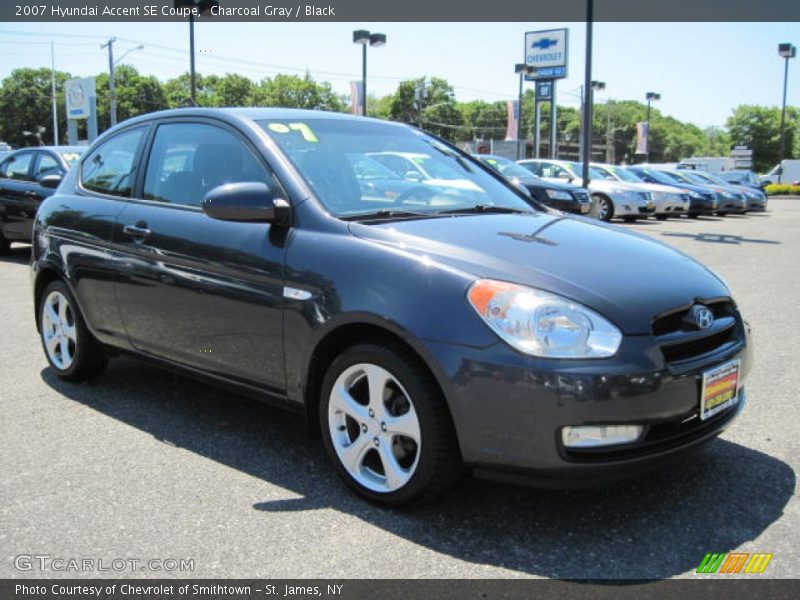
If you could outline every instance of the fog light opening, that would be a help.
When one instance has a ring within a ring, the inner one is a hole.
[[[570,448],[590,448],[632,443],[638,440],[642,435],[644,428],[640,425],[596,425],[598,426],[563,427],[562,432],[562,440],[565,447]]]

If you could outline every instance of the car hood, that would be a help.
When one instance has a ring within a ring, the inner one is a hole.
[[[573,299],[596,310],[610,319],[627,334],[648,334],[655,315],[689,304],[695,300],[729,296],[727,288],[710,270],[678,250],[634,232],[578,217],[542,212],[528,215],[510,214],[461,216],[394,221],[377,224],[349,223],[350,232],[359,238],[405,251],[479,278],[492,278],[531,286]]]

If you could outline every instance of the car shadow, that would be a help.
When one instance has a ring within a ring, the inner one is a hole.
[[[8,251],[4,254],[0,254],[0,262],[14,263],[21,264],[26,264],[30,263],[31,257],[31,246],[25,245],[12,244]]]
[[[772,244],[777,245],[782,242],[774,240],[752,238],[748,238],[738,235],[701,232],[703,233],[686,233],[667,232],[660,234],[664,236],[689,238],[701,242],[728,244],[736,245],[748,243],[757,244]]]
[[[107,371],[93,382],[79,385],[60,381],[49,368],[41,371],[43,381],[61,395],[149,434],[166,444],[182,448],[297,494],[298,498],[255,502],[253,498],[240,499],[265,513],[327,509],[342,511],[408,541],[462,561],[491,565],[531,575],[572,579],[660,579],[695,570],[706,552],[726,552],[758,538],[783,512],[795,489],[795,473],[787,464],[771,456],[722,439],[686,459],[630,481],[599,489],[562,491],[529,489],[491,483],[468,478],[435,503],[405,511],[380,509],[358,498],[342,483],[327,462],[320,443],[306,438],[304,424],[298,416],[129,359],[112,360]]]

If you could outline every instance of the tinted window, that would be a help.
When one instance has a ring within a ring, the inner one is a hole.
[[[28,173],[31,162],[34,155],[30,152],[26,152],[9,158],[2,166],[2,176],[9,179],[22,180],[30,180]]]
[[[159,126],[153,144],[145,178],[144,199],[198,206],[207,192],[220,185],[239,182],[263,182],[275,188],[271,175],[257,159],[240,138],[226,130],[212,125],[191,123],[174,123]]]
[[[34,174],[34,180],[38,180],[44,176],[56,174],[60,174],[64,171],[58,161],[52,156],[42,152],[39,157],[39,161]]]
[[[146,129],[141,127],[133,130],[128,130],[114,136],[89,153],[82,163],[81,184],[86,189],[117,196],[130,197],[136,170],[135,158]]]

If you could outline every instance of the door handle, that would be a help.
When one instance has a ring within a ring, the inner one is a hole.
[[[30,191],[26,191],[22,194],[26,197],[32,198],[36,198],[40,195],[33,191],[28,190]]]
[[[131,225],[127,225],[123,227],[123,232],[128,235],[135,238],[145,238],[149,236],[151,232],[147,227],[147,223],[139,223],[135,226]]]

